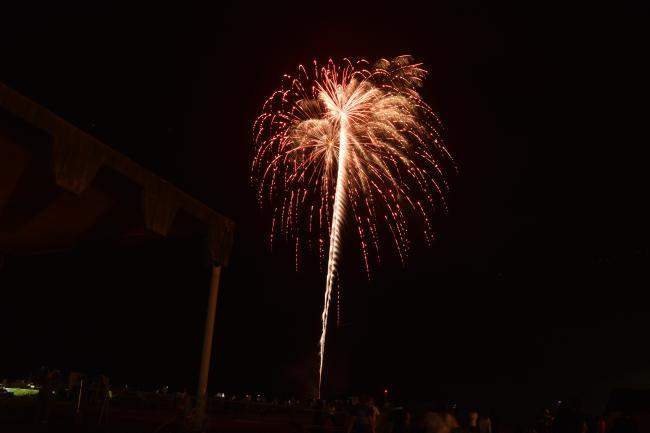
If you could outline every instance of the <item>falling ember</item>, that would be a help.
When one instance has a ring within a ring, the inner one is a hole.
[[[402,263],[409,252],[410,242],[407,214],[416,214],[424,222],[422,231],[428,243],[433,237],[429,215],[440,205],[446,211],[445,195],[449,189],[442,170],[454,163],[439,137],[439,120],[418,93],[427,72],[409,56],[401,56],[391,60],[380,60],[371,66],[365,60],[353,63],[346,59],[340,67],[330,60],[323,68],[314,63],[311,74],[301,65],[297,77],[285,76],[285,85],[267,99],[253,128],[257,149],[252,170],[260,205],[269,202],[279,203],[274,212],[271,239],[276,234],[295,241],[296,261],[300,242],[311,245],[311,239],[316,236],[319,254],[323,260],[327,249],[326,283],[320,343],[319,394],[322,377],[328,316],[333,287],[337,280],[344,223],[354,224],[360,240],[365,270],[370,274],[370,257],[379,258],[380,242],[378,225],[385,223]]]

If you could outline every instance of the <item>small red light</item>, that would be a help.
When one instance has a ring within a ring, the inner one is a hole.
[[[387,395],[388,393],[388,389],[384,389],[384,394]]]

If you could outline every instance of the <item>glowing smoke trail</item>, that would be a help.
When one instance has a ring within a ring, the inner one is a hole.
[[[346,198],[344,185],[346,184],[346,156],[347,146],[346,115],[341,113],[340,121],[338,165],[334,204],[333,211],[333,217],[331,230],[325,293],[324,300],[324,306],[322,314],[322,331],[320,339],[320,354],[319,377],[318,393],[317,398],[320,398],[320,390],[322,382],[322,376],[326,336],[329,308],[333,286],[336,277],[338,261],[340,253],[339,247],[341,234],[341,226],[345,211],[346,203]]]
[[[353,223],[359,237],[365,269],[370,274],[370,256],[379,259],[380,239],[378,224],[385,224],[402,263],[410,251],[409,213],[420,217],[424,238],[429,244],[433,237],[429,216],[439,204],[446,209],[444,196],[448,188],[443,172],[452,160],[438,133],[439,122],[432,110],[420,97],[416,89],[420,87],[427,72],[409,56],[401,56],[391,60],[380,60],[370,67],[364,60],[354,63],[346,60],[341,68],[330,61],[320,69],[314,61],[313,74],[300,65],[298,77],[285,76],[285,85],[268,98],[254,126],[255,140],[258,146],[253,165],[253,182],[257,184],[259,203],[275,202],[271,238],[293,239],[297,265],[300,242],[311,248],[313,235],[318,235],[317,250],[321,259],[325,261],[325,248],[328,241],[327,271],[320,343],[319,394],[322,377],[328,316],[333,287],[337,283],[343,220]]]

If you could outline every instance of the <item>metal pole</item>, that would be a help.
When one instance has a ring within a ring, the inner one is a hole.
[[[199,431],[203,429],[203,423],[205,412],[207,397],[207,388],[213,336],[215,316],[220,278],[221,266],[215,265],[212,270],[210,289],[205,326],[203,348],[200,371],[197,395],[197,410],[194,428]]]

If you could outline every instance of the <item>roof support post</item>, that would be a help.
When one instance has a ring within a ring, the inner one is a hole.
[[[203,347],[197,395],[197,409],[194,428],[197,431],[204,431],[203,427],[208,396],[207,392],[208,378],[212,348],[214,325],[217,301],[221,269],[221,265],[213,265],[211,278],[210,289],[205,325]]]

